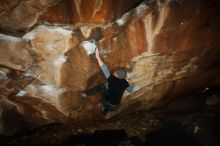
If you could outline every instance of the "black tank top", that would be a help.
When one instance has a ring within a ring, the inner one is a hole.
[[[108,93],[106,99],[108,102],[114,105],[118,105],[120,102],[124,92],[125,91],[128,86],[129,88],[129,83],[124,79],[120,79],[112,75],[109,75],[111,76],[107,79],[108,83]]]

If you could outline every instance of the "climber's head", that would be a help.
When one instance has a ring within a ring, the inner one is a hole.
[[[117,68],[113,73],[113,75],[121,79],[125,79],[127,77],[127,73],[126,69],[122,68]]]

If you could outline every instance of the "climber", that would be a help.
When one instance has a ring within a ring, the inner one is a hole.
[[[102,103],[104,107],[104,109],[102,113],[104,117],[110,111],[114,111],[119,105],[124,92],[126,90],[131,93],[132,92],[134,87],[133,86],[129,86],[127,75],[127,71],[125,69],[121,68],[116,69],[111,75],[110,72],[106,64],[104,64],[100,57],[98,48],[96,48],[95,55],[99,65],[107,81],[107,83],[99,85],[93,88],[83,91],[80,92],[80,95],[84,98],[89,98],[87,97],[96,94],[94,93],[100,92],[102,95]]]

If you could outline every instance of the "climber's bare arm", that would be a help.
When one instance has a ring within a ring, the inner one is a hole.
[[[104,63],[100,57],[98,48],[96,48],[96,53],[95,51],[96,57],[96,58],[101,69],[106,79],[108,79],[110,76],[110,72],[106,64],[104,64]]]
[[[104,64],[100,57],[98,48],[97,47],[95,52],[96,58],[100,67],[102,65]]]
[[[129,82],[129,87],[126,89],[129,93],[132,93],[134,88],[134,86],[132,84],[131,86]],[[127,81],[128,83],[129,81],[129,79],[126,75],[126,78],[125,78]]]

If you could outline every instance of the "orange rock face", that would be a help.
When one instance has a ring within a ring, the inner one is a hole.
[[[131,84],[135,86],[135,92],[131,93],[125,93],[120,107],[115,111],[111,113],[107,116],[111,117],[123,111],[128,113],[136,110],[156,108],[166,104],[173,98],[194,91],[201,90],[207,87],[214,86],[219,86],[219,79],[220,35],[220,15],[218,15],[220,4],[217,0],[207,0],[203,1],[195,0],[176,1],[171,0],[159,1],[161,0],[144,1],[141,5],[138,1],[109,1],[111,0],[81,1],[65,0],[56,3],[45,5],[45,11],[38,17],[38,22],[48,22],[38,24],[30,29],[26,24],[21,26],[31,30],[25,31],[23,36],[15,40],[13,36],[0,35],[1,52],[5,53],[0,55],[0,77],[1,101],[7,101],[8,106],[1,107],[3,111],[8,111],[6,107],[13,105],[15,109],[16,113],[28,117],[32,116],[25,109],[32,109],[33,115],[38,115],[35,121],[35,126],[43,124],[42,119],[48,122],[54,121],[61,122],[65,122],[69,118],[77,123],[82,123],[86,121],[96,121],[100,115],[101,112],[98,106],[100,99],[99,93],[87,100],[82,99],[77,92],[104,82],[106,82],[98,66],[94,55],[89,55],[86,49],[81,45],[83,41],[90,39],[98,39],[100,53],[103,60],[111,70],[117,67],[126,67],[129,71],[128,76]],[[1,28],[5,29],[6,21],[2,21]],[[12,19],[6,23],[18,23],[16,20]],[[11,28],[11,30],[22,28],[20,26]],[[44,104],[42,108],[37,107]],[[3,127],[2,132],[6,132]],[[55,116],[58,112],[58,118]],[[21,99],[25,97],[25,101]]]
[[[105,24],[112,21],[121,16],[127,11],[138,5],[142,0],[82,0],[84,1],[78,0],[64,0],[59,3],[59,4],[52,7],[48,9],[45,13],[41,15],[40,20],[43,21],[47,21],[51,23],[72,24],[84,23]]]
[[[38,22],[37,20],[39,16],[44,10],[44,9],[49,7],[54,4],[57,3],[58,0],[38,0],[40,1],[32,0],[27,1],[23,0],[17,0],[11,1],[5,0],[1,0],[0,9],[0,15],[1,19],[0,23],[0,27],[7,30],[25,30],[33,26],[34,25]]]

